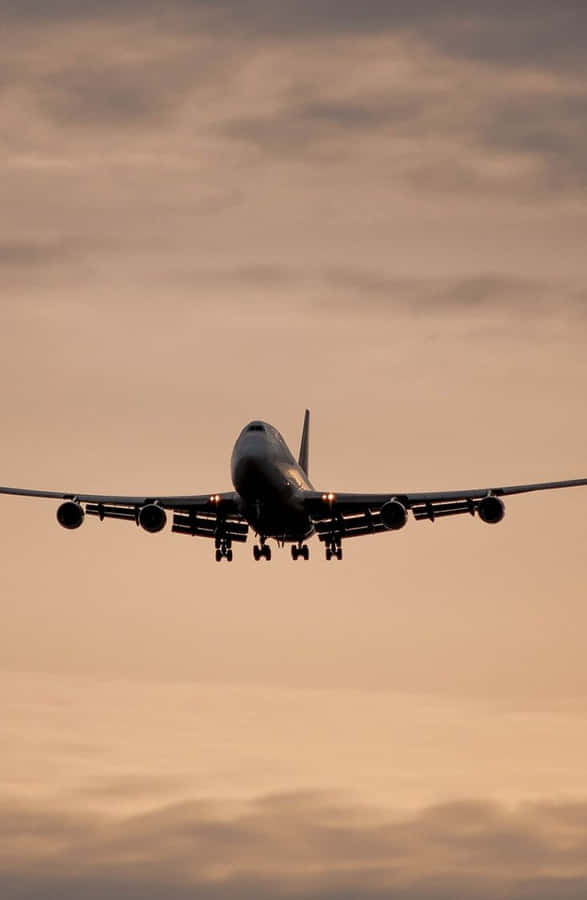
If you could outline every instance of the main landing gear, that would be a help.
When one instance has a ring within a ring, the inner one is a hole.
[[[342,549],[341,545],[340,538],[333,538],[326,544],[325,555],[327,561],[330,561],[333,557],[340,561],[342,558]]]
[[[263,558],[268,561],[272,560],[271,559],[271,549],[263,540],[260,546],[255,544],[253,547],[253,554],[255,561],[259,561]]]
[[[216,538],[215,543],[216,548],[215,555],[216,562],[220,562],[224,557],[228,562],[232,562],[233,558],[233,552],[231,548],[231,540],[228,538]]]
[[[300,557],[307,561],[309,560],[309,546],[300,544],[298,545],[291,545],[291,553],[293,560],[297,561]]]

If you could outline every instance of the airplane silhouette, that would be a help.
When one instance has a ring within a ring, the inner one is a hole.
[[[59,492],[0,487],[0,494],[58,499],[63,501],[57,509],[57,521],[66,529],[77,529],[84,523],[85,515],[133,521],[148,533],[159,533],[167,524],[167,510],[173,514],[172,532],[214,539],[216,561],[233,559],[233,544],[245,542],[250,528],[259,540],[253,547],[254,560],[271,560],[271,548],[267,542],[271,538],[280,546],[290,543],[292,558],[309,560],[308,540],[314,535],[324,544],[326,559],[342,559],[342,541],[348,538],[398,530],[406,526],[410,510],[416,521],[437,519],[460,514],[477,515],[484,523],[495,524],[505,518],[504,496],[530,492],[587,485],[587,478],[554,482],[424,493],[386,490],[380,493],[343,493],[335,491],[316,491],[309,480],[309,443],[310,413],[306,409],[299,454],[296,460],[278,430],[269,423],[256,420],[245,426],[235,443],[230,462],[234,491],[182,496],[149,495],[137,496],[97,495],[71,491]]]

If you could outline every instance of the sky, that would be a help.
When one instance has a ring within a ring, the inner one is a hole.
[[[244,423],[258,417],[276,424],[296,451],[305,407],[312,409],[311,478],[318,489],[408,492],[587,476],[586,378],[587,300],[587,8],[583,3],[342,0],[174,0],[168,3],[22,0],[4,3],[0,75],[0,304],[3,485],[57,490],[138,494],[205,493],[230,489],[229,457]],[[171,534],[148,535],[124,522],[89,522],[75,534],[58,529],[52,502],[3,497],[0,656],[3,721],[0,761],[0,894],[8,900],[119,896],[148,900],[294,898],[579,900],[587,893],[587,668],[585,661],[587,558],[586,491],[576,490],[511,498],[499,527],[460,517],[348,543],[343,562],[326,562],[316,541],[308,565],[276,550],[271,564],[254,563],[249,545],[236,548],[233,565],[216,566],[208,541]]]

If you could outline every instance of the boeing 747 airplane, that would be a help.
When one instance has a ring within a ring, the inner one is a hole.
[[[468,514],[490,524],[500,523],[506,513],[502,497],[529,492],[587,485],[587,478],[554,482],[464,490],[423,493],[388,490],[380,493],[343,493],[335,491],[315,491],[309,479],[309,433],[310,413],[306,410],[299,454],[297,462],[277,428],[263,421],[252,421],[243,429],[234,446],[231,463],[234,491],[182,496],[149,495],[139,496],[94,495],[71,491],[59,492],[0,487],[0,494],[57,499],[62,501],[57,510],[57,521],[66,529],[74,530],[82,525],[86,515],[132,521],[149,533],[161,532],[167,524],[167,510],[172,513],[172,531],[179,534],[204,537],[214,540],[216,561],[233,561],[233,543],[246,542],[250,528],[258,538],[252,549],[255,560],[271,560],[271,548],[267,542],[271,538],[281,547],[289,542],[293,559],[309,559],[308,540],[315,534],[325,547],[326,559],[342,560],[342,541],[349,538],[402,529],[407,524],[409,511],[416,521],[435,521],[446,516]]]

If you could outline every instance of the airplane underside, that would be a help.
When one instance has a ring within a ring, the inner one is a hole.
[[[305,542],[315,533],[311,519],[306,515],[301,506],[294,502],[275,503],[274,498],[264,499],[259,499],[247,502],[242,500],[241,512],[258,539],[252,550],[255,561],[271,559],[271,548],[267,543],[267,539],[274,539],[279,547],[291,543],[291,553],[294,560],[300,559],[309,560],[309,548]],[[220,559],[224,558],[221,552]]]

